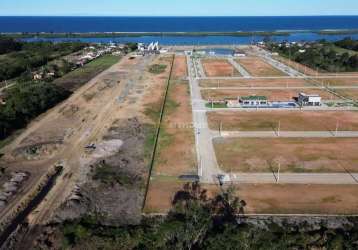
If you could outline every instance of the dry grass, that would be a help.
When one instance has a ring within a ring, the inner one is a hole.
[[[248,71],[250,75],[257,77],[274,76],[287,76],[286,74],[279,70],[273,67],[272,66],[261,59],[256,57],[252,57],[250,58],[236,59],[237,62]]]
[[[237,97],[253,95],[260,96],[266,96],[269,101],[293,101],[295,97],[297,97],[300,92],[303,92],[307,94],[319,94],[323,100],[336,100],[340,98],[326,91],[319,89],[296,89],[268,90],[246,89],[244,90],[202,90],[201,92],[204,100],[220,100],[237,98]]]
[[[336,89],[335,92],[345,97],[353,100],[358,101],[358,89]]]
[[[158,143],[158,153],[155,161],[154,172],[155,175],[163,175],[176,176],[195,173],[196,169],[196,161],[194,135],[192,127],[192,117],[190,101],[189,85],[187,81],[181,82],[171,82],[168,94],[165,110],[164,118]]]
[[[286,79],[279,78],[257,79],[253,79],[247,78],[249,79],[241,79],[219,80],[221,81],[215,80],[201,80],[200,82],[200,86],[203,87],[284,87],[282,88],[289,86],[289,87],[293,87],[312,86],[312,84],[310,84],[303,79],[291,78],[284,78]]]
[[[358,147],[358,139],[352,138],[242,138],[238,139],[217,139],[214,144],[219,164],[225,171],[240,172],[270,172],[278,170],[278,164],[280,164],[282,172],[346,172],[346,170],[353,172],[358,172],[358,157],[356,150]]]
[[[187,77],[187,66],[186,57],[184,56],[175,56],[175,58],[173,66],[173,70],[171,78],[173,80],[177,80],[182,79],[186,77]]]
[[[339,130],[344,131],[358,131],[358,112],[352,111],[299,111],[295,112],[291,111],[263,111],[261,112],[227,112],[223,113],[215,112],[210,112],[208,115],[209,128],[217,130],[221,122],[224,130],[233,131],[276,131],[279,123],[282,131],[335,131],[338,119],[339,123]]]
[[[228,62],[228,60],[224,59],[202,59],[201,62],[203,66],[206,76],[211,77],[220,77],[237,76],[241,76],[241,74],[237,71],[235,67]]]
[[[246,201],[247,205],[245,209],[245,214],[341,214],[343,215],[356,214],[358,205],[358,197],[356,193],[357,186],[353,185],[282,185],[260,184],[253,185],[249,184],[245,185],[236,185],[238,196]],[[182,188],[183,183],[170,180],[154,180],[151,184],[145,212],[150,213],[164,213],[169,211],[172,206],[172,201],[176,192]],[[202,185],[208,192],[209,196],[213,196],[221,190],[215,185]]]

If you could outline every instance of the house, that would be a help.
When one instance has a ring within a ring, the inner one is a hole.
[[[34,73],[33,76],[33,80],[41,80],[43,77],[43,75],[39,73]]]
[[[268,105],[268,101],[266,96],[257,96],[251,95],[253,96],[244,96],[239,98],[239,102],[240,102],[242,106],[253,106],[255,107],[266,106]]]
[[[304,93],[299,93],[299,95],[297,101],[300,106],[320,106],[322,105],[322,101],[320,96],[315,94],[309,95],[308,95]]]
[[[246,53],[242,50],[236,49],[238,50],[235,50],[233,54],[235,58],[236,57],[246,57]]]

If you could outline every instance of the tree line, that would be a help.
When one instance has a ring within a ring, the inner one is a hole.
[[[314,69],[318,69],[329,72],[350,72],[358,70],[358,54],[354,54],[352,55],[347,52],[338,52],[333,43],[325,41],[319,41],[321,42],[308,43],[303,46],[300,44],[278,43],[268,43],[267,45],[270,50],[274,52],[278,52],[279,54],[292,60],[312,68]],[[336,43],[341,45],[342,41]]]
[[[14,130],[22,128],[28,124],[32,119],[48,109],[52,107],[69,96],[71,93],[56,85],[45,82],[32,82],[23,82],[15,84],[14,86],[6,90],[5,98],[6,102],[4,105],[0,105],[0,139],[4,139],[14,131]]]
[[[46,64],[50,61],[83,49],[87,45],[80,42],[63,42],[59,43],[47,42],[42,42],[30,43],[17,41],[9,38],[0,38],[0,81],[2,81],[17,77],[26,72]]]
[[[58,244],[67,249],[164,249],[244,249],[272,250],[283,249],[356,249],[358,237],[358,224],[356,219],[353,227],[345,231],[338,229],[332,230],[324,227],[308,229],[303,227],[304,224],[289,224],[279,225],[272,221],[257,220],[257,224],[245,222],[244,213],[246,202],[239,198],[233,186],[222,188],[220,193],[212,198],[208,198],[207,191],[197,183],[188,183],[175,196],[173,200],[173,207],[166,217],[154,218],[144,218],[140,225],[113,227],[101,225],[101,215],[90,215],[76,221],[68,221],[59,226],[64,241]]]

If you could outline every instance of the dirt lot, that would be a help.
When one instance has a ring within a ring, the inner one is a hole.
[[[322,78],[316,79],[316,82],[322,83],[327,86],[358,86],[358,77],[341,78],[337,77],[333,77],[329,78]]]
[[[238,195],[247,202],[246,213],[301,214],[357,214],[358,198],[355,190],[358,188],[354,185],[240,185],[238,188]]]
[[[336,89],[335,92],[347,98],[357,101],[358,99],[358,89]]]
[[[184,56],[175,56],[175,60],[173,66],[173,70],[171,78],[173,80],[179,80],[184,78],[187,77],[187,66],[186,57]]]
[[[283,63],[296,70],[307,75],[309,75],[313,76],[321,73],[319,73],[319,72],[306,66],[299,63],[293,61],[280,56],[274,56],[273,58],[278,61]]]
[[[113,126],[119,121],[136,118],[139,127],[152,122],[144,113],[146,106],[161,99],[163,91],[168,75],[171,62],[171,57],[166,58],[154,56],[132,59],[125,57],[118,63],[102,73],[80,88],[67,100],[49,111],[32,122],[25,131],[3,150],[5,154],[1,163],[11,169],[17,166],[25,167],[36,165],[31,173],[32,178],[40,178],[41,174],[35,175],[36,171],[42,169],[44,175],[48,168],[59,162],[64,166],[63,175],[52,189],[44,202],[39,205],[38,212],[31,217],[30,222],[34,224],[39,223],[45,223],[51,216],[56,208],[69,196],[76,186],[86,181],[87,175],[89,170],[88,165],[102,158],[109,157],[106,152],[102,157],[98,153],[94,154],[84,148],[88,144],[101,144]],[[153,75],[146,71],[147,66],[153,63],[167,64],[167,70],[159,75]],[[108,202],[113,203],[109,198]],[[131,208],[133,211],[138,208]],[[140,208],[140,198],[138,203]],[[144,159],[143,155],[139,158]],[[37,181],[32,179],[28,181]]]
[[[295,97],[297,97],[300,92],[303,92],[307,94],[318,94],[322,97],[323,101],[334,100],[340,99],[332,94],[323,90],[319,89],[293,89],[271,90],[254,90],[248,89],[246,90],[202,90],[201,92],[204,100],[210,100],[208,99],[218,100],[231,99],[243,96],[248,96],[252,95],[261,96],[266,96],[269,101],[293,101]]]
[[[194,136],[194,132],[192,128],[192,115],[190,101],[189,85],[187,81],[179,82],[173,82],[172,80],[169,90],[165,110],[164,118],[158,144],[158,154],[156,158],[154,170],[154,175],[177,176],[185,174],[195,174],[196,170],[196,160]]]
[[[352,138],[242,138],[238,139],[217,139],[214,144],[219,165],[226,171],[239,172],[268,172],[277,171],[279,163],[281,167],[282,172],[346,172],[346,170],[353,172],[358,172],[358,156],[355,149],[358,148],[358,139]]]
[[[313,69],[308,67],[304,65],[293,61],[283,57],[279,56],[273,56],[274,59],[283,63],[300,72],[310,76],[316,76],[314,75],[323,76],[330,76],[334,77],[336,76],[353,75],[357,75],[358,77],[358,73],[356,72],[350,72],[334,73],[320,72],[319,69]]]
[[[237,76],[241,76],[241,74],[225,59],[202,59],[201,62],[203,66],[205,73],[207,77],[222,77]]]
[[[248,71],[250,75],[257,77],[274,76],[286,76],[286,74],[279,70],[273,67],[272,66],[261,59],[256,57],[250,57],[248,58],[236,59],[237,62]]]
[[[201,80],[200,82],[200,86],[203,87],[287,87],[287,86],[291,87],[312,86],[312,84],[307,83],[304,79],[290,78],[283,78],[285,79],[280,78],[258,79],[251,79],[246,79],[224,80]]]
[[[236,131],[277,131],[278,123],[280,122],[281,131],[335,131],[338,119],[339,123],[339,130],[344,131],[358,131],[358,112],[342,111],[334,112],[336,111],[299,111],[295,112],[289,111],[272,111],[268,112],[262,111],[264,112],[224,112],[226,113],[212,112],[208,113],[208,120],[210,128],[217,130],[221,121],[223,130]]]
[[[236,185],[237,193],[240,198],[245,200],[247,204],[245,211],[248,214],[357,214],[358,198],[356,194],[356,185],[277,185],[261,184],[259,185]],[[180,182],[174,182],[170,180],[156,180],[151,187],[152,194],[156,193],[156,196],[149,195],[147,206],[145,212],[152,213],[156,213],[169,212],[172,200],[176,192],[181,189],[184,183]],[[214,185],[205,185],[204,188],[208,190],[209,194],[213,195],[219,191],[218,187]],[[305,194],[299,196],[296,194]]]

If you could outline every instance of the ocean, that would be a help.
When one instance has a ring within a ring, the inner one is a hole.
[[[358,16],[310,16],[306,17],[0,17],[0,33],[19,32],[46,32],[63,33],[76,32],[80,33],[95,32],[224,32],[247,31],[288,31],[293,32],[288,36],[273,36],[272,39],[279,41],[283,40],[296,41],[311,41],[320,39],[337,40],[347,36],[348,35],[322,35],[312,32],[321,30],[358,29]],[[98,42],[143,42],[158,41],[163,44],[169,45],[180,44],[243,44],[264,39],[260,36],[250,37],[220,36],[207,36],[199,37],[183,36],[179,37],[175,36],[142,36],[138,37],[94,38],[80,38],[75,40]],[[55,39],[40,39],[43,40],[68,40],[68,38]],[[351,36],[358,39],[358,35],[356,34]]]

